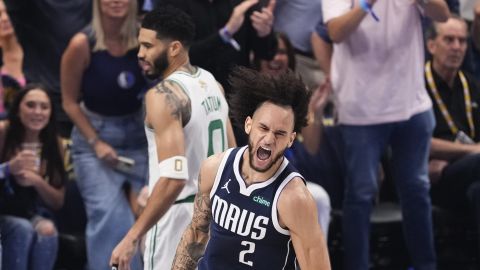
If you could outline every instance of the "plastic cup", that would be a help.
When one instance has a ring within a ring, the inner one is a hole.
[[[35,142],[30,142],[28,143],[22,143],[21,148],[22,152],[24,150],[28,150],[32,152],[36,155],[35,167],[35,171],[40,171],[41,160],[42,144],[43,143]]]

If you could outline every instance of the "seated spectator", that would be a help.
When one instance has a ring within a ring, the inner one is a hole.
[[[0,118],[6,118],[6,111],[11,103],[15,92],[17,92],[21,87],[25,86],[26,81],[23,72],[23,50],[17,39],[15,31],[12,25],[4,2],[0,0],[0,47],[2,55],[2,60],[3,64],[0,69],[1,80],[0,81]]]
[[[63,205],[65,192],[64,187],[65,174],[63,164],[61,142],[57,136],[51,98],[49,96],[46,89],[39,85],[28,85],[25,89],[19,92],[15,98],[8,116],[8,120],[0,122],[0,175],[2,180],[0,186],[0,225],[1,241],[3,250],[2,259],[3,269],[25,270],[30,269],[53,269],[56,258],[58,245],[57,230],[53,220],[53,210],[58,210]],[[27,148],[34,145],[38,148]]]
[[[317,57],[315,50],[323,51],[328,50],[328,44],[318,40],[314,43],[310,42],[312,34],[315,30],[316,26],[322,23],[322,8],[321,1],[303,0],[276,0],[274,12],[274,27],[275,31],[285,33],[291,41],[294,50],[296,61],[296,70],[302,80],[310,90],[316,89],[324,80],[326,74],[328,73],[322,59]]]
[[[85,205],[87,216],[86,238],[88,269],[92,270],[109,268],[109,259],[112,251],[134,223],[135,217],[128,199],[135,196],[145,184],[147,177],[147,141],[145,136],[142,104],[143,94],[148,88],[137,59],[138,41],[137,0],[122,1],[94,0],[92,24],[87,27],[73,37],[63,55],[61,65],[61,86],[64,110],[75,125],[72,132],[72,148],[74,169],[78,186]],[[141,259],[137,254],[132,261],[132,269],[143,269]],[[129,186],[129,197],[125,195],[125,186]],[[129,165],[120,161],[132,160]]]
[[[288,69],[295,70],[295,57],[293,48],[287,36],[281,32],[276,34],[278,46],[277,51],[273,59],[269,61],[265,60],[257,59],[254,60],[254,65],[261,73],[273,76],[280,76],[285,73]],[[317,207],[319,220],[322,230],[327,237],[328,235],[328,231],[330,220],[330,212],[331,208],[330,203],[330,199],[326,191],[321,186],[316,183],[310,181],[306,183],[309,190],[317,203]],[[309,107],[316,106],[312,104],[317,104],[321,107],[325,106],[326,96],[329,94],[322,87],[322,91],[316,91]],[[297,161],[303,160],[301,158],[294,155],[292,151],[287,150],[285,153],[290,161],[296,166]],[[320,112],[323,109],[319,109]],[[310,180],[307,177],[306,180]]]
[[[431,159],[429,163],[430,179],[432,183],[431,195],[433,203],[442,207],[464,212],[470,210],[474,213],[477,219],[477,224],[480,224],[480,145],[480,89],[478,83],[468,74],[463,72],[460,67],[464,59],[467,48],[468,30],[466,22],[461,17],[451,17],[446,23],[434,23],[428,32],[427,48],[432,55],[432,61],[426,63],[425,75],[429,94],[432,98],[437,125],[434,130],[431,148]]]
[[[279,76],[285,73],[289,69],[295,71],[296,61],[293,47],[290,41],[287,36],[283,33],[277,32],[275,34],[277,41],[278,46],[276,52],[271,60],[265,60],[258,58],[254,58],[253,64],[254,68],[265,74],[273,76]]]

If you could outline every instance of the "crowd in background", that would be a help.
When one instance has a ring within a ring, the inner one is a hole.
[[[142,103],[145,92],[158,81],[144,77],[138,62],[138,27],[144,12],[167,5],[173,5],[191,16],[195,24],[195,38],[189,53],[191,63],[211,72],[224,89],[228,100],[230,91],[228,75],[235,66],[246,66],[272,76],[281,76],[289,69],[295,71],[313,94],[309,105],[310,121],[286,155],[308,180],[309,188],[316,200],[322,229],[328,237],[331,209],[343,210],[343,243],[346,269],[369,269],[369,252],[370,214],[375,204],[379,187],[392,173],[402,206],[405,238],[414,269],[436,269],[431,205],[473,216],[480,229],[480,72],[480,0],[358,0],[311,0],[211,0],[71,0],[63,2],[36,0],[0,0],[0,44],[2,59],[0,70],[0,209],[1,269],[52,269],[57,261],[61,218],[58,212],[64,204],[67,186],[72,183],[77,186],[86,215],[85,239],[88,269],[104,269],[113,249],[132,225],[144,206],[148,167]],[[247,143],[243,128],[235,127],[234,132],[239,147]],[[135,165],[127,170],[117,164],[123,156],[132,159]],[[386,172],[381,160],[394,164],[393,171]],[[139,255],[133,262],[133,269],[141,269],[142,261]],[[127,5],[127,9],[119,9],[115,5]]]

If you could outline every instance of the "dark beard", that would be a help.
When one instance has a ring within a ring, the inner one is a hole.
[[[254,166],[253,161],[255,153],[256,154],[254,149],[252,141],[249,139],[248,145],[249,157],[249,163],[250,167],[254,169],[255,171],[263,173],[264,172],[268,171],[273,165],[277,163],[277,161],[281,158],[283,158],[283,155],[286,149],[286,148],[281,151],[273,158],[273,162],[269,164],[266,168],[262,169]]]
[[[167,55],[167,51],[166,50],[160,54],[155,60],[153,63],[153,68],[152,73],[148,74],[146,74],[146,77],[151,80],[159,79],[163,74],[168,67],[169,67],[169,63]]]

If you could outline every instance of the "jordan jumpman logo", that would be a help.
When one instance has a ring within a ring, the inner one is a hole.
[[[228,185],[231,180],[230,178],[224,185],[221,189],[226,189],[228,193],[229,195],[230,193],[230,192],[228,188]]]

